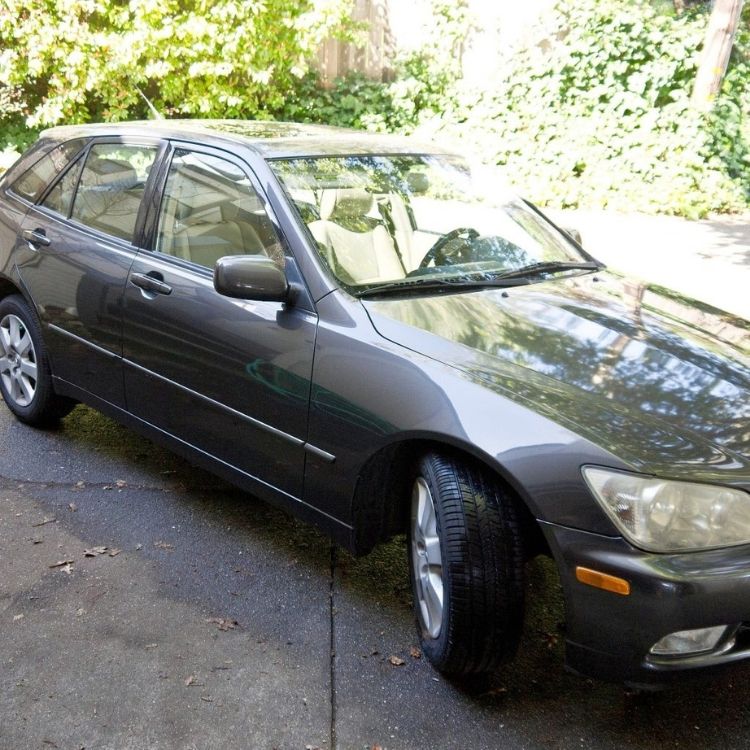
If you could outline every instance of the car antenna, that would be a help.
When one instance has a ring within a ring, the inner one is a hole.
[[[163,120],[164,118],[161,114],[156,108],[153,104],[138,87],[135,87],[136,90],[145,102],[151,114],[153,119],[159,120]]]

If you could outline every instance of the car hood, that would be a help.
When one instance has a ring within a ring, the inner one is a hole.
[[[376,329],[385,338],[461,370],[467,376],[565,426],[639,470],[671,476],[750,485],[750,324],[666,289],[633,281],[605,271],[506,289],[362,301]]]

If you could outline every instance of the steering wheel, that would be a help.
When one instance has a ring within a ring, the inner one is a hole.
[[[453,241],[459,238],[467,240],[472,240],[479,236],[479,232],[472,228],[459,227],[442,236],[432,245],[423,258],[419,265],[418,270],[426,268],[433,262],[437,266],[444,265],[450,256],[457,254],[457,248],[452,251],[446,251],[446,246]]]

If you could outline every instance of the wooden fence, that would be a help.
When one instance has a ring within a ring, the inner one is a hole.
[[[327,82],[351,72],[359,72],[370,78],[378,80],[388,80],[391,74],[389,64],[394,52],[393,38],[390,30],[388,0],[356,0],[354,19],[367,22],[368,28],[364,45],[360,46],[335,40],[329,40],[322,46],[318,54],[318,69]]]

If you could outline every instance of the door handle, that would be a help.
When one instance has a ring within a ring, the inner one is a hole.
[[[32,230],[22,230],[22,238],[28,242],[31,245],[49,246],[51,244],[51,240],[46,235],[43,229],[36,229]]]
[[[172,287],[153,275],[149,274],[132,273],[130,276],[130,282],[135,286],[145,291],[157,294],[168,295],[172,293]]]

